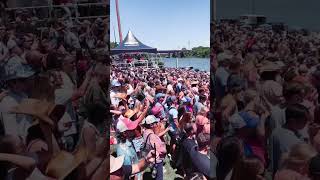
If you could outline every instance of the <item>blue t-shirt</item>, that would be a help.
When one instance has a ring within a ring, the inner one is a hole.
[[[169,122],[170,124],[173,129],[169,131],[175,131],[177,128],[175,122],[174,124],[174,119],[177,119],[178,117],[178,112],[176,108],[174,107],[170,107],[169,110],[168,115],[169,113]]]
[[[216,72],[215,81],[215,96],[220,97],[220,98],[224,97],[226,92],[225,91],[226,85],[227,87],[227,82],[229,75],[229,74],[226,70],[225,68],[221,67],[219,67]]]
[[[124,143],[119,143],[116,148],[117,156],[125,155],[124,156],[124,161],[123,165],[131,165],[137,163],[138,163],[138,157],[133,145],[130,141],[126,140],[126,142]]]

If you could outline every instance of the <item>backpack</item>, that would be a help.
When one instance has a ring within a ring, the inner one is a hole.
[[[150,151],[150,150],[154,149],[154,147],[148,143],[149,138],[151,134],[155,134],[154,133],[150,133],[147,137],[145,141],[142,143],[141,147],[142,157],[146,157],[147,155]]]

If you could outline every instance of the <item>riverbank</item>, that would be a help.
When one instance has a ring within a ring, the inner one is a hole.
[[[178,68],[189,67],[193,67],[193,69],[198,69],[202,71],[205,71],[210,72],[210,59],[208,58],[198,58],[192,57],[194,58],[178,58]],[[163,58],[164,66],[167,67],[175,68],[177,64],[177,58]]]

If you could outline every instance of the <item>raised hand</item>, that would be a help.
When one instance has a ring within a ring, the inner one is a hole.
[[[156,159],[159,158],[159,153],[157,152],[154,151],[156,150],[152,150],[147,154],[146,159],[146,161],[151,164],[156,162]]]

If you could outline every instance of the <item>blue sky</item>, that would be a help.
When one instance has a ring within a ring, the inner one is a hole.
[[[190,47],[204,46],[209,47],[210,45],[210,0],[118,0],[120,12],[122,34],[124,39],[130,29],[139,40],[147,45],[157,48],[161,50],[173,49],[190,48],[188,43],[190,40]],[[111,15],[110,22],[110,40],[114,42],[114,31],[115,29],[116,39],[119,43],[119,37],[118,33],[115,0],[110,0],[110,11]]]

